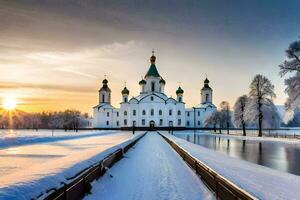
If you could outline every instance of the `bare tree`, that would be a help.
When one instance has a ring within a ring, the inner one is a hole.
[[[227,134],[229,134],[229,129],[231,117],[230,116],[230,106],[228,102],[226,101],[222,101],[220,105],[221,119],[226,125],[227,130]]]
[[[238,97],[237,101],[236,101],[234,106],[233,121],[236,127],[242,127],[243,131],[243,136],[246,136],[246,106],[248,102],[248,97],[247,95],[243,95],[239,97]]]
[[[286,52],[287,59],[282,63],[284,64],[279,65],[280,70],[280,74],[282,77],[288,73],[293,73],[294,75],[286,79],[285,78],[285,83],[286,87],[285,91],[288,95],[287,101],[285,103],[286,113],[285,117],[287,122],[293,118],[295,109],[300,105],[300,40],[299,40],[290,44],[288,48],[285,52]]]
[[[274,86],[270,81],[269,79],[262,75],[258,74],[254,78],[250,85],[250,89],[249,96],[251,99],[251,104],[249,104],[248,111],[249,118],[256,119],[258,120],[258,124],[259,132],[258,136],[261,137],[262,135],[262,125],[264,116],[263,115],[263,105],[270,103],[272,103],[273,105],[272,99],[276,97],[275,93],[274,92]]]

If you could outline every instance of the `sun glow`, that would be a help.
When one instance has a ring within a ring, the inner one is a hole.
[[[11,110],[15,109],[17,105],[16,100],[15,98],[8,96],[10,97],[5,97],[4,101],[3,102],[3,108],[7,110]]]

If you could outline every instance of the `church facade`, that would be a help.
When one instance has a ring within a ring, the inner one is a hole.
[[[121,92],[122,94],[122,101],[119,108],[116,108],[111,105],[111,91],[108,85],[108,80],[104,79],[102,82],[102,86],[99,91],[99,104],[93,107],[93,128],[125,128],[136,127],[145,128],[149,127],[166,128],[171,126],[175,128],[199,128],[204,127],[204,121],[216,108],[212,101],[213,97],[213,91],[209,85],[209,80],[206,78],[200,94],[201,98],[199,105],[189,108],[185,108],[184,95],[184,91],[180,86],[176,91],[176,98],[169,97],[165,94],[164,90],[166,82],[159,73],[155,64],[156,58],[153,53],[150,59],[150,66],[148,71],[144,77],[139,83],[140,87],[140,95],[130,98],[129,97],[130,92],[126,86]]]

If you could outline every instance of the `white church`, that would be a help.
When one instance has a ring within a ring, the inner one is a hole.
[[[93,128],[117,128],[128,129],[134,126],[134,127],[144,129],[149,128],[166,128],[171,127],[180,129],[189,128],[199,128],[204,127],[204,121],[216,108],[212,101],[213,90],[209,87],[209,81],[206,77],[204,81],[204,85],[201,91],[201,100],[200,104],[191,108],[186,108],[184,100],[184,90],[179,86],[176,92],[176,99],[167,96],[164,92],[166,82],[159,73],[155,64],[156,58],[153,51],[150,60],[151,64],[148,71],[144,77],[139,83],[140,87],[140,94],[135,97],[129,98],[130,91],[126,87],[121,91],[122,95],[122,101],[119,109],[111,105],[111,91],[108,85],[108,80],[104,79],[102,82],[102,86],[99,91],[99,104],[93,108]]]

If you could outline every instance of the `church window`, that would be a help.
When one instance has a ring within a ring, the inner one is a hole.
[[[181,124],[181,119],[178,119],[178,126],[182,125]]]
[[[133,110],[133,116],[136,116],[136,110]]]
[[[108,126],[109,125],[109,121],[106,121],[106,125]]]
[[[201,123],[200,122],[199,120],[197,123],[199,127]]]
[[[142,112],[142,115],[146,115],[146,111],[144,109]]]
[[[186,123],[187,126],[190,126],[190,122],[188,120]]]
[[[159,110],[159,114],[161,117],[162,113],[162,110]]]
[[[117,112],[117,117],[119,117],[119,112]]]
[[[125,97],[124,100],[125,103],[127,103],[127,97]]]
[[[200,111],[198,111],[198,116],[200,116]]]
[[[205,98],[207,103],[209,100],[209,94],[208,95],[207,93]]]
[[[145,119],[142,119],[142,124],[144,127],[145,123]]]
[[[169,126],[173,126],[173,121],[169,121]]]
[[[179,102],[182,102],[182,97],[179,97]]]
[[[172,116],[172,110],[170,108],[169,113],[169,115]]]
[[[164,120],[160,119],[159,124],[161,127],[163,125],[163,121]]]
[[[102,94],[102,103],[106,102],[105,101],[105,96],[106,95]]]
[[[154,92],[155,90],[155,82],[151,82],[151,91]]]
[[[127,119],[124,119],[124,124],[126,127],[127,123]]]
[[[107,112],[107,117],[109,117],[109,112]]]
[[[154,109],[151,109],[151,116],[155,115],[154,114]]]
[[[181,115],[181,111],[179,109],[177,112],[177,115]]]
[[[124,116],[127,116],[127,111],[124,111]]]
[[[152,102],[154,99],[154,97],[152,96],[150,98]]]
[[[190,116],[190,112],[187,112],[187,116],[189,117]]]
[[[136,126],[136,121],[133,121],[132,126]]]
[[[116,125],[119,126],[119,121],[118,122],[117,120]]]

